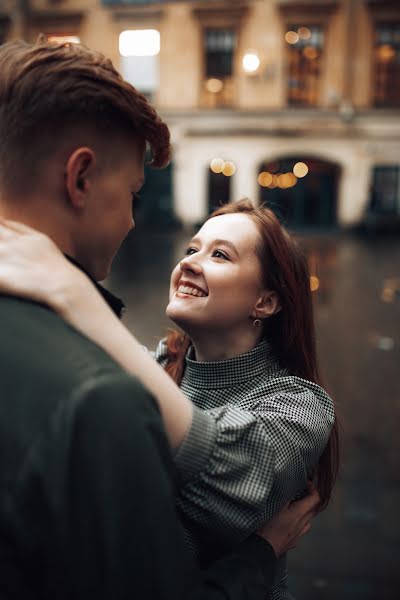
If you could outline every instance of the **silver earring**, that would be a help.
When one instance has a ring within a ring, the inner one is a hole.
[[[261,326],[261,321],[258,317],[258,315],[256,312],[256,317],[253,322],[253,327],[257,327],[256,328]]]

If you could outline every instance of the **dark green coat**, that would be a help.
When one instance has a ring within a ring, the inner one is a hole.
[[[69,326],[50,310],[37,304],[2,296],[0,303],[0,597],[8,600],[36,598],[42,600],[84,599],[175,600],[193,598],[262,598],[271,576],[273,563],[271,548],[258,537],[203,575],[203,584],[186,550],[175,512],[172,466],[169,449],[154,402],[138,382],[124,373],[102,350]]]

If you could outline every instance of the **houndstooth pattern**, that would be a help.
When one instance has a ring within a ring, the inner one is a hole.
[[[211,530],[222,544],[231,545],[243,540],[277,512],[281,505],[302,492],[327,442],[334,420],[334,410],[332,400],[321,387],[309,381],[293,376],[279,366],[267,341],[262,341],[257,347],[245,354],[223,361],[204,363],[193,360],[193,348],[189,348],[181,388],[195,405],[192,428],[174,458],[181,481],[177,502],[186,522]],[[270,596],[270,600],[288,600],[292,598],[286,585],[286,560],[281,558]],[[207,555],[207,551],[189,525],[189,542],[199,556]],[[161,341],[155,354],[156,360],[163,366],[166,362],[166,344]]]

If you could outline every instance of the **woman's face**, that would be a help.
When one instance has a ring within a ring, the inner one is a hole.
[[[185,256],[172,272],[170,287],[170,300],[165,314],[189,334],[199,329],[204,333],[207,329],[211,331],[240,329],[249,325],[254,317],[255,306],[263,291],[261,266],[256,251],[256,246],[260,239],[258,229],[252,218],[243,213],[222,215],[211,218],[204,224],[188,245]]]

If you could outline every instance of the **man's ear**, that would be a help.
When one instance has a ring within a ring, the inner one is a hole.
[[[278,295],[275,291],[265,291],[262,295],[257,301],[256,305],[254,309],[254,317],[263,318],[267,318],[272,316],[277,313],[281,310],[281,306],[280,301]]]
[[[86,147],[80,147],[73,151],[68,158],[65,169],[65,183],[68,194],[69,201],[72,207],[76,209],[84,209],[90,188],[96,160],[94,151],[90,148]]]

